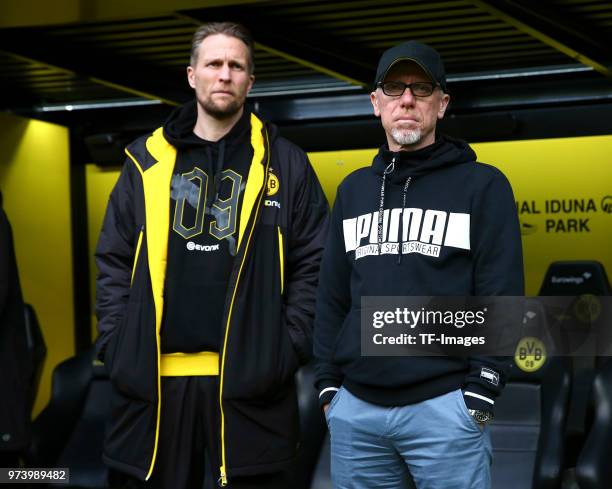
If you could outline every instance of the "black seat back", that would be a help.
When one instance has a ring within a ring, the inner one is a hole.
[[[27,347],[30,360],[30,364],[32,367],[29,384],[30,394],[30,413],[32,409],[38,391],[41,377],[47,352],[45,341],[35,312],[32,306],[26,303],[24,306],[24,311],[26,335]]]
[[[513,379],[509,380],[501,395],[496,402],[496,416],[491,426],[492,443],[494,452],[492,472],[493,488],[499,489],[520,487],[524,489],[533,488],[543,489],[560,487],[564,454],[563,438],[570,392],[570,366],[566,359],[553,357],[547,360],[543,367],[535,374],[518,373],[519,369],[514,365],[510,371]]]
[[[576,296],[584,294],[603,295],[611,295],[611,290],[605,269],[601,263],[597,261],[558,261],[552,263],[548,269],[540,289],[539,295],[544,296]]]
[[[612,452],[612,362],[610,358],[606,363],[602,364],[594,379],[590,408],[592,421],[586,440],[576,465],[576,479],[580,489],[599,489],[612,487],[612,464],[609,457]]]
[[[69,487],[106,488],[107,469],[102,460],[102,452],[106,422],[110,414],[110,383],[103,365],[96,360],[93,348],[61,363],[53,372],[51,401],[34,421],[32,441],[27,460],[29,466],[66,467],[70,468],[70,480]]]
[[[593,330],[584,329],[584,336],[579,339],[578,343],[583,354],[573,355],[571,372],[572,378],[572,389],[567,427],[566,440],[568,451],[566,465],[574,466],[585,436],[585,425],[587,409],[593,383],[594,372],[599,360],[596,355],[599,348],[609,346],[600,340]],[[587,294],[598,296],[609,296],[611,292],[610,284],[605,270],[602,264],[596,261],[558,261],[551,264],[548,269],[541,287],[539,296],[581,296]],[[576,338],[567,332],[573,326],[571,322],[559,322],[559,333],[567,345],[576,344]],[[590,326],[583,325],[585,329]],[[598,329],[603,326],[597,325]]]
[[[311,363],[300,368],[296,375],[296,380],[300,420],[300,445],[298,450],[296,467],[293,472],[295,476],[293,487],[297,489],[305,489],[309,488],[319,459],[326,432],[326,425],[318,403],[318,394],[314,386],[314,367]]]
[[[95,359],[91,365],[92,375],[79,417],[56,462],[58,467],[71,467],[71,485],[78,487],[97,488],[106,487],[108,472],[106,465],[102,462],[102,454],[104,443],[104,436],[106,423],[110,415],[110,401],[112,393],[111,385],[104,365]]]
[[[493,447],[492,485],[494,489],[518,488],[525,489],[534,488],[543,489],[560,487],[564,454],[563,443],[570,391],[570,363],[567,359],[548,356],[542,367],[533,372],[524,372],[513,360],[508,375],[506,385],[495,405],[495,418],[490,427]],[[535,301],[527,302],[526,317],[521,329],[521,337],[537,337],[547,346],[553,343],[547,331],[548,325],[543,307]]]

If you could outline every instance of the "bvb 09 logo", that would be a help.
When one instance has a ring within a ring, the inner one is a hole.
[[[601,303],[595,295],[589,294],[582,294],[578,299],[574,305],[573,310],[575,316],[580,322],[588,324],[597,320],[601,313]]]
[[[268,196],[272,196],[276,194],[278,192],[279,188],[279,181],[277,177],[271,171],[268,173],[268,177],[266,185],[266,195]]]
[[[546,360],[546,349],[544,344],[540,339],[533,337],[524,337],[519,342],[515,351],[515,363],[520,369],[526,372],[533,372],[538,370],[542,367]]]

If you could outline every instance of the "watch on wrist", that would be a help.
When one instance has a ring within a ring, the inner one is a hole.
[[[476,422],[480,424],[484,424],[493,420],[493,416],[494,417],[492,413],[488,411],[477,410],[473,409],[468,409],[469,414],[474,418]]]

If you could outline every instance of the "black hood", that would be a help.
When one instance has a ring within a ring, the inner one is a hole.
[[[217,145],[222,142],[230,145],[244,137],[246,132],[250,130],[249,118],[251,113],[246,106],[241,117],[228,133],[219,140],[214,142],[205,140],[194,134],[193,130],[197,120],[197,112],[196,99],[176,108],[170,115],[163,127],[165,138],[175,147],[180,150],[209,145]]]
[[[231,130],[222,138],[219,141],[213,142],[202,139],[195,135],[193,131],[197,120],[197,111],[196,98],[174,109],[164,124],[163,129],[165,138],[174,146],[178,149],[187,149],[204,145],[215,145],[223,141],[230,145],[248,135],[250,130],[250,118],[252,111],[247,104],[244,108],[243,114]],[[270,144],[278,137],[278,130],[275,125],[262,120],[266,129]]]
[[[376,174],[381,175],[391,162],[396,156],[396,163],[392,172],[387,174],[387,178],[391,183],[403,185],[408,177],[416,177],[424,175],[443,167],[469,162],[476,162],[476,154],[466,142],[441,134],[437,134],[435,142],[428,146],[415,151],[405,151],[393,152],[389,150],[387,144],[383,145],[373,160],[372,167]]]

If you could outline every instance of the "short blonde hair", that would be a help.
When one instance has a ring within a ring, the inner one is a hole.
[[[241,24],[229,22],[215,22],[204,24],[196,30],[193,36],[190,58],[191,67],[197,65],[199,47],[204,39],[210,35],[221,34],[241,40],[248,47],[248,67],[249,73],[254,73],[254,61],[253,59],[254,45],[253,39],[249,31]]]

